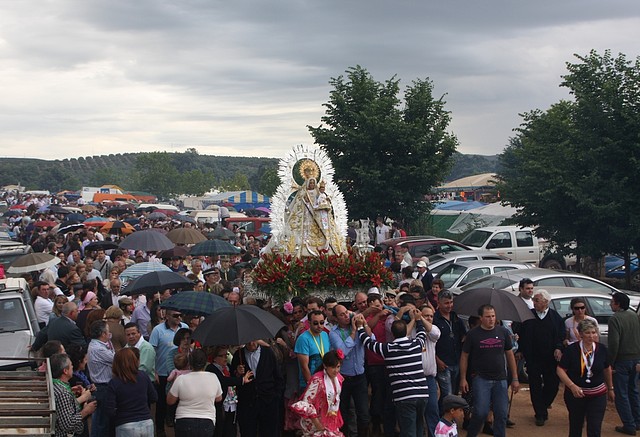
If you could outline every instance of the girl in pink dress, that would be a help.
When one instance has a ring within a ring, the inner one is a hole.
[[[343,425],[343,420],[339,409],[341,389],[343,378],[340,374],[340,367],[345,354],[340,350],[332,350],[325,353],[323,357],[323,369],[314,374],[300,400],[291,406],[292,411],[301,416],[300,424],[304,436],[321,437],[344,437],[339,428]]]

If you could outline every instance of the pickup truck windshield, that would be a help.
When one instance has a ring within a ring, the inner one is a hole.
[[[482,247],[487,240],[492,234],[491,232],[478,230],[474,230],[464,238],[460,243],[473,247]]]
[[[0,333],[13,332],[18,331],[29,330],[29,326],[22,305],[20,298],[0,299]]]

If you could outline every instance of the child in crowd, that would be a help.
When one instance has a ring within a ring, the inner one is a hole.
[[[174,363],[175,369],[171,371],[171,372],[167,379],[167,394],[170,389],[174,381],[181,375],[187,374],[191,372],[188,354],[184,353],[179,353],[174,356]]]
[[[434,437],[458,437],[457,423],[463,423],[465,409],[469,408],[468,403],[461,397],[454,395],[446,395],[443,400],[443,415],[441,419],[438,423],[435,429]]]

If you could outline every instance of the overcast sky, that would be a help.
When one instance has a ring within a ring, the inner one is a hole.
[[[559,84],[567,61],[574,61],[573,53],[586,55],[591,49],[625,53],[631,60],[640,54],[640,2],[634,0],[442,1],[429,0],[401,1],[265,0],[227,1],[205,0],[111,0],[107,1],[23,0],[0,0],[0,156],[54,159],[115,153],[164,150],[181,151],[194,146],[201,154],[279,157],[295,144],[313,144],[306,125],[318,126],[330,91],[329,81],[351,66],[362,65],[380,82],[397,75],[403,87],[416,78],[431,78],[437,97],[446,93],[447,109],[452,112],[451,131],[459,138],[461,153],[499,154],[520,122],[519,113],[537,108],[543,109],[569,95]]]

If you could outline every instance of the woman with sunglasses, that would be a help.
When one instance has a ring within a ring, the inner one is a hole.
[[[566,336],[564,343],[565,347],[580,340],[578,325],[582,320],[590,320],[597,324],[596,319],[587,315],[587,309],[585,300],[581,297],[575,297],[570,302],[570,307],[574,315],[565,320]]]

